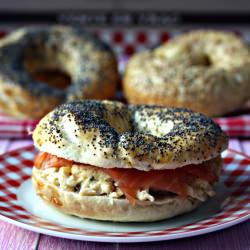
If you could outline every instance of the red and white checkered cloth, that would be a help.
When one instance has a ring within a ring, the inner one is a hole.
[[[5,138],[3,139],[12,138],[23,138],[30,137],[29,132],[33,130],[38,122],[39,121],[31,120],[17,120],[14,118],[8,116],[0,112],[0,138]]]
[[[216,118],[214,119],[216,123],[220,125],[224,132],[225,131],[229,136],[234,137],[250,137],[250,115],[241,115],[241,116],[222,118]]]

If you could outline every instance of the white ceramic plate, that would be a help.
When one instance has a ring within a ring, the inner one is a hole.
[[[210,199],[193,212],[170,219],[158,222],[148,223],[121,223],[103,222],[77,218],[77,217],[65,215],[46,204],[36,195],[31,183],[30,178],[34,155],[36,154],[36,150],[32,147],[28,147],[11,152],[0,156],[0,218],[3,220],[33,231],[64,238],[93,241],[112,242],[140,242],[166,240],[188,237],[207,233],[222,229],[237,224],[250,218],[250,189],[249,185],[250,169],[250,159],[243,155],[230,151],[226,151],[223,155],[225,165],[223,174],[220,182],[217,187],[217,192],[216,196]]]

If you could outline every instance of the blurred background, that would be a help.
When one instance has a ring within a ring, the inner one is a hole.
[[[182,1],[146,0],[93,0],[89,1],[73,0],[69,1],[65,0],[58,1],[43,0],[45,1],[24,0],[20,1],[16,0],[9,0],[7,1],[0,1],[0,36],[4,36],[7,32],[18,27],[26,25],[39,25],[60,23],[67,24],[78,25],[94,32],[101,38],[112,45],[119,58],[125,56],[129,56],[135,52],[150,47],[154,47],[170,38],[186,31],[201,28],[216,28],[226,30],[231,30],[240,35],[248,42],[250,42],[250,34],[249,30],[250,20],[250,0],[220,0],[201,1],[197,0]]]

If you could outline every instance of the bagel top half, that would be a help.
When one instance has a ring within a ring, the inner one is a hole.
[[[63,104],[47,115],[40,121],[33,133],[33,137],[35,145],[39,150],[76,162],[106,168],[135,168],[141,170],[148,171],[154,169],[172,169],[184,166],[190,164],[198,164],[218,156],[227,146],[228,140],[226,135],[222,131],[218,125],[214,123],[211,119],[199,113],[192,112],[191,110],[179,108],[169,108],[156,106],[136,105],[130,105],[128,106],[118,102],[85,100]]]

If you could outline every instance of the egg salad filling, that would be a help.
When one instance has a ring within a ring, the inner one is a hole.
[[[52,168],[42,169],[34,168],[33,171],[40,171],[39,175],[50,183],[57,186],[61,189],[65,191],[78,193],[81,196],[95,196],[106,195],[112,198],[123,198],[125,197],[123,193],[116,182],[107,174],[105,172],[99,171],[91,166],[87,166],[83,167],[80,165],[74,164],[71,166],[66,166],[58,168]],[[149,192],[148,188],[147,190],[137,190],[137,199],[141,201],[145,201],[147,200],[153,202],[155,199]]]
[[[44,179],[50,183],[55,185],[63,191],[74,192],[82,196],[98,196],[105,195],[111,198],[125,198],[123,191],[119,188],[118,184],[110,175],[96,167],[85,165],[74,164],[70,166],[55,167],[45,168],[44,169],[34,168],[33,171],[39,171],[39,175]],[[213,196],[215,193],[213,189],[213,185],[207,181],[197,178],[196,178],[193,183],[189,184],[188,189],[188,195],[193,198],[203,201],[207,199],[207,197]],[[169,197],[167,198],[177,195],[170,192],[156,190],[147,188],[148,189],[141,189],[136,191],[136,199],[139,201],[146,201],[153,202]]]

